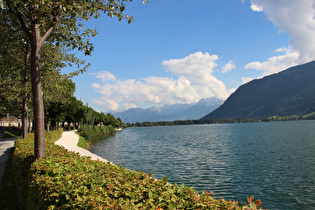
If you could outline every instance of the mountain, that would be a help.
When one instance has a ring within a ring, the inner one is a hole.
[[[130,123],[143,122],[150,121],[148,122],[164,121],[187,120],[199,119],[203,116],[212,111],[221,105],[224,101],[214,98],[203,98],[198,103],[188,104],[182,104],[166,105],[162,107],[156,107],[145,109],[139,108],[135,108],[129,109],[125,111],[119,112],[115,112],[111,113],[115,118],[119,118],[125,123]]]
[[[256,79],[241,86],[218,108],[209,114],[203,117],[202,119],[256,119],[265,118],[273,116],[281,116],[304,115],[315,112],[315,61],[305,64],[293,67],[273,75],[267,76],[261,79]]]

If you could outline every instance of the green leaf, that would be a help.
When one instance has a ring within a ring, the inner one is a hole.
[[[148,196],[149,194],[149,199],[152,199],[153,201],[153,195],[152,191],[149,191]]]
[[[77,196],[77,200],[81,202],[84,200],[78,195]]]
[[[168,179],[164,176],[162,180],[166,185],[168,181]]]

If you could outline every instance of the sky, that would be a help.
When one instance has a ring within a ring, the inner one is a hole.
[[[108,112],[126,110],[130,108],[139,108],[160,107],[167,104],[184,103],[194,103],[203,98],[215,97],[224,100],[240,86],[248,82],[286,69],[292,66],[315,60],[315,0],[149,0],[148,4],[143,5],[142,0],[135,0],[127,4],[125,14],[132,16],[135,21],[129,24],[125,21],[119,21],[103,15],[98,19],[87,22],[86,26],[92,28],[96,27],[98,32],[96,37],[90,38],[95,47],[91,56],[85,56],[78,52],[76,56],[82,58],[91,63],[91,67],[83,74],[72,79],[76,84],[75,96],[93,109],[102,112]]]

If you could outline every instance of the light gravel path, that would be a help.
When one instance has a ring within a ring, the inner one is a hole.
[[[82,156],[87,156],[91,157],[92,160],[99,160],[105,162],[111,162],[99,156],[94,154],[87,150],[77,146],[79,139],[79,135],[76,134],[75,131],[64,131],[61,138],[55,142],[55,144],[61,146],[70,151],[76,152],[80,154]]]

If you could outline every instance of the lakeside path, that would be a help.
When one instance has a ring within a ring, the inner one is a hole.
[[[14,141],[20,138],[21,137],[11,137],[13,138],[8,138],[0,139],[0,193],[1,195],[1,190],[2,182],[5,170],[7,166],[8,161],[10,156],[10,152],[14,146]]]
[[[12,138],[6,138],[0,139],[0,194],[1,192],[1,186],[3,178],[7,164],[10,154],[11,149],[14,147],[14,141],[20,138],[18,137],[14,137]]]
[[[64,131],[61,138],[55,142],[55,144],[63,147],[69,151],[72,151],[78,153],[82,156],[87,156],[91,157],[92,160],[99,160],[105,162],[111,162],[99,156],[94,154],[87,150],[77,146],[79,139],[79,135],[76,134],[75,131]]]

